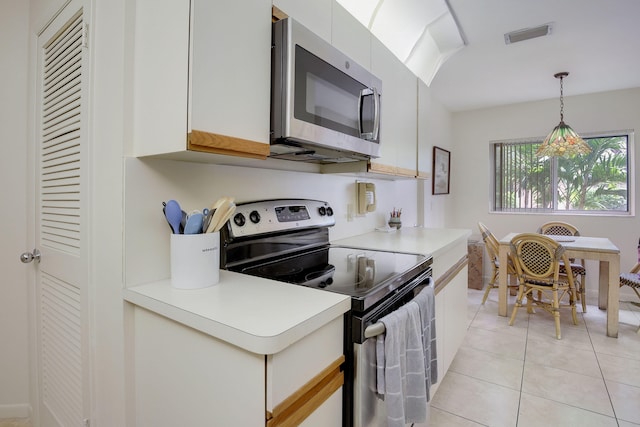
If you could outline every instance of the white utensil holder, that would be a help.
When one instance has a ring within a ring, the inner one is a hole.
[[[174,288],[183,289],[197,289],[212,286],[219,282],[219,265],[220,257],[219,232],[197,234],[172,234],[170,242],[171,274],[171,283]]]

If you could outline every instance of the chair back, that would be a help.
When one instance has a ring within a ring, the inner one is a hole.
[[[554,240],[541,234],[531,233],[524,233],[516,236],[511,240],[513,259],[517,273],[521,280],[530,281],[557,286],[560,278],[559,272],[561,263],[569,266],[569,261],[565,253],[564,247]],[[573,277],[570,273],[566,278],[573,286]]]
[[[478,226],[481,232],[484,243],[488,253],[492,261],[497,261],[499,253],[499,244],[497,239],[492,233],[482,222],[478,222]]]
[[[544,224],[539,228],[538,233],[546,235],[554,235],[577,236],[581,236],[577,228],[571,224],[564,222],[555,221],[553,222],[548,222]]]

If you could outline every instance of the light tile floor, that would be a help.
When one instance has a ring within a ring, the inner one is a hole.
[[[10,419],[0,419],[0,427],[31,427],[31,424],[28,418],[12,418]]]
[[[621,301],[619,335],[618,339],[605,337],[606,313],[589,304],[584,315],[578,307],[578,325],[574,326],[567,312],[563,312],[561,322],[562,340],[556,340],[552,316],[542,310],[530,315],[523,309],[519,310],[514,326],[508,326],[508,318],[497,316],[497,291],[492,291],[485,305],[480,305],[483,291],[468,289],[468,330],[464,341],[432,401],[429,427],[537,427],[548,426],[571,427],[640,426],[640,334],[636,334],[640,320],[640,306]],[[29,427],[28,420],[0,420],[0,427]],[[510,297],[509,315],[515,298]]]
[[[483,291],[468,289],[468,330],[464,341],[434,397],[431,403],[431,417],[428,425],[433,427],[480,426],[502,427],[553,426],[640,426],[640,334],[636,334],[640,321],[640,306],[627,302],[620,302],[619,339],[606,337],[606,313],[589,304],[586,314],[578,307],[578,325],[573,325],[569,312],[562,312],[561,324],[562,340],[556,340],[552,316],[539,308],[535,314],[527,314],[526,309],[519,310],[513,327],[508,325],[508,318],[497,316],[497,291],[492,291],[485,305],[480,305]],[[515,297],[510,297],[509,310],[510,315]]]

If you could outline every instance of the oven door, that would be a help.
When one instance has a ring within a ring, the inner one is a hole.
[[[413,299],[425,286],[433,286],[433,282],[431,269],[429,269],[398,290],[385,301],[364,315],[352,315],[352,346],[353,352],[352,377],[350,395],[352,400],[348,405],[353,414],[345,414],[345,425],[358,427],[377,426],[387,425],[387,420],[385,404],[376,391],[376,336],[384,332],[384,327],[378,320],[396,310]]]

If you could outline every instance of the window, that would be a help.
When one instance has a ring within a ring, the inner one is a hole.
[[[496,142],[491,145],[493,171],[493,197],[492,210],[498,212],[565,212],[570,211],[574,213],[629,213],[629,148],[633,132],[598,136],[584,139],[593,150],[590,154],[567,159],[557,158],[537,157],[535,153],[542,141]]]

